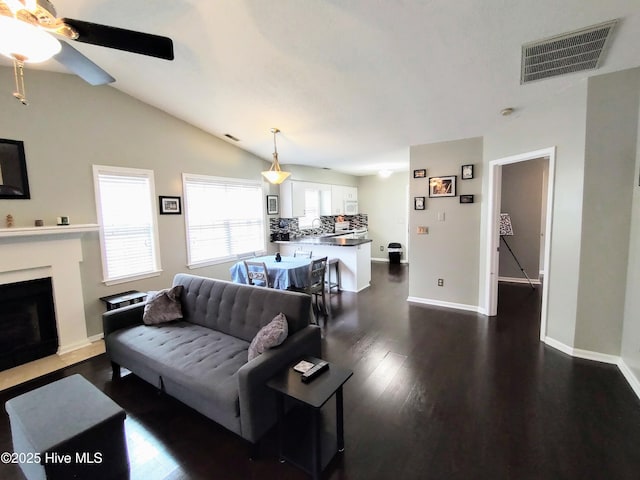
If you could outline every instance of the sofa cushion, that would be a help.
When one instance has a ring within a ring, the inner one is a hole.
[[[185,289],[181,299],[185,321],[204,326],[251,342],[260,329],[266,325],[280,312],[284,313],[287,319],[289,334],[293,334],[309,325],[311,316],[311,296],[302,293],[257,287],[185,274],[177,274],[172,285],[183,285]]]
[[[181,385],[196,395],[208,398],[214,409],[228,416],[239,417],[238,385],[237,372],[247,361],[248,342],[207,328],[185,322],[175,322],[158,326],[138,326],[113,332],[106,339],[108,350],[114,353],[116,357],[125,357],[150,369],[158,372],[159,376]]]
[[[283,313],[279,313],[273,320],[259,331],[254,338],[251,343],[248,350],[248,360],[251,361],[266,350],[279,345],[287,338],[288,332],[288,326],[286,317]]]
[[[144,309],[143,318],[143,322],[148,325],[155,325],[165,323],[183,318],[181,303],[180,299],[183,289],[182,285],[178,285],[171,288],[162,290],[155,292],[149,292]]]

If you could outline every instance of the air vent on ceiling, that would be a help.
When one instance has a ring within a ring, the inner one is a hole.
[[[228,133],[227,132],[224,136],[236,142],[239,142],[239,139],[236,137]]]
[[[528,43],[522,46],[521,84],[543,79],[576,72],[595,69],[599,67],[613,29],[617,23],[617,19],[542,40]]]

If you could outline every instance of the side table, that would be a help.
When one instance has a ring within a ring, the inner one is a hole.
[[[353,372],[330,363],[329,369],[308,383],[302,383],[300,373],[292,369],[296,362],[269,380],[266,385],[277,393],[279,452],[281,461],[288,461],[310,474],[314,480],[318,480],[322,472],[338,452],[344,451],[343,398],[343,385],[352,376]],[[333,395],[336,402],[336,435],[323,431],[321,409]],[[289,399],[304,407],[304,411],[293,411],[289,414],[297,417],[295,421],[285,417],[285,399]],[[313,357],[306,357],[299,359],[315,363],[321,360]],[[309,425],[311,429],[303,428],[301,432],[299,427]],[[310,422],[303,416],[310,414]]]
[[[146,299],[147,293],[140,292],[135,290],[130,290],[128,291],[99,298],[106,304],[107,311],[122,307],[124,303],[125,304],[131,304],[141,302]]]

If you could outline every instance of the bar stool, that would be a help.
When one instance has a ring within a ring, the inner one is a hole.
[[[330,258],[327,263],[327,285],[328,291],[331,295],[333,288],[337,288],[337,293],[339,293],[341,289],[340,278],[340,264],[339,259],[335,258]],[[336,281],[332,283],[331,267],[335,267],[335,271]]]

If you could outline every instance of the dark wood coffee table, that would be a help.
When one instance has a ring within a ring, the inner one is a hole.
[[[279,435],[279,453],[281,461],[287,461],[311,474],[314,480],[319,479],[322,472],[338,452],[344,452],[343,400],[343,385],[352,376],[353,372],[330,363],[329,369],[308,383],[302,383],[300,373],[293,370],[296,361],[267,382],[268,387],[277,392],[278,425]],[[336,401],[336,433],[323,431],[321,409],[334,394]],[[285,397],[304,407],[301,409],[293,409],[285,416]],[[316,363],[321,360],[313,357],[306,357],[299,359]]]

